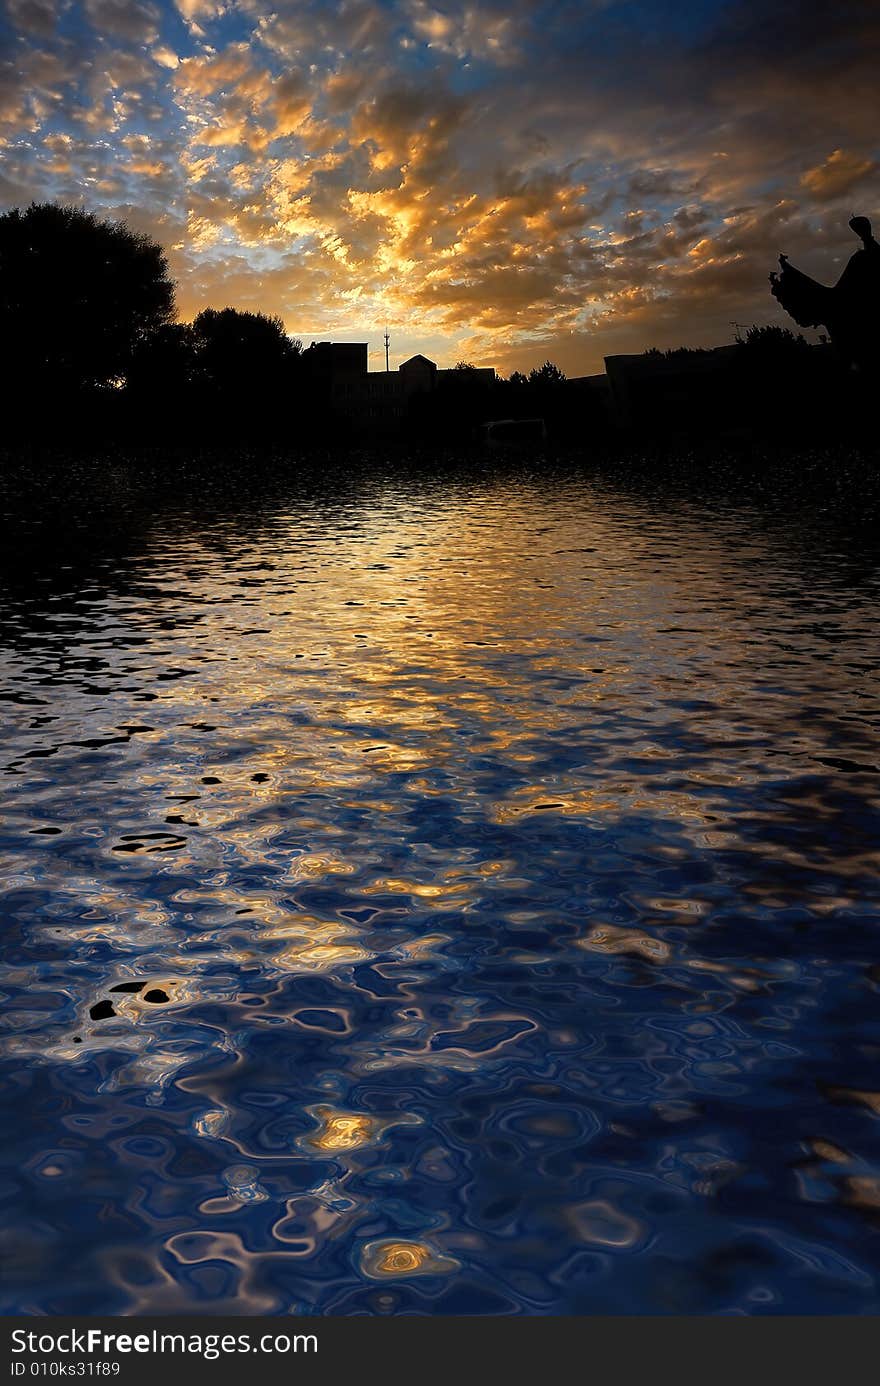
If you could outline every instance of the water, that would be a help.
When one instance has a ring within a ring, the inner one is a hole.
[[[331,488],[243,475],[230,496],[170,478],[159,497],[122,468],[103,479],[99,498],[46,496],[15,517],[18,539],[5,564],[0,645],[4,725],[2,1090],[5,1116],[6,1313],[811,1313],[880,1311],[880,936],[877,929],[877,571],[864,538],[833,516],[623,485],[599,476],[402,482],[390,476]]]

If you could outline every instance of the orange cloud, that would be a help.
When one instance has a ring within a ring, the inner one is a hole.
[[[810,169],[801,176],[800,183],[816,200],[829,200],[842,195],[880,169],[880,165],[873,159],[859,156],[837,148],[821,163]]]
[[[184,313],[227,302],[280,313],[295,334],[369,333],[387,320],[402,339],[446,362],[465,355],[510,368],[555,355],[570,373],[598,367],[603,351],[727,339],[731,321],[774,320],[765,278],[781,248],[819,278],[834,279],[849,248],[845,218],[815,219],[815,205],[868,187],[875,173],[869,107],[877,76],[870,60],[880,32],[865,0],[854,0],[846,23],[837,9],[817,14],[809,33],[785,29],[785,0],[767,0],[758,23],[740,0],[728,0],[728,22],[694,44],[669,37],[661,62],[647,60],[637,31],[622,44],[614,7],[597,0],[567,9],[565,24],[537,19],[533,0],[272,0],[176,0],[173,14],[166,0],[87,0],[66,19],[66,34],[81,25],[84,51],[50,29],[48,0],[5,0],[17,33],[15,63],[0,64],[1,198],[52,196],[122,213],[170,245]],[[785,44],[766,41],[783,26]]]

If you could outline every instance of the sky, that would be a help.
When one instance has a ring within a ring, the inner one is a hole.
[[[833,282],[857,243],[845,224],[854,210],[880,219],[880,5],[870,0],[421,0],[0,0],[0,209],[53,199],[125,220],[166,246],[183,320],[212,305],[277,313],[299,339],[367,340],[372,370],[384,366],[382,332],[391,331],[392,365],[420,350],[445,367],[463,359],[507,373],[553,359],[571,376],[599,371],[607,353],[729,343],[738,324],[786,322],[766,283],[779,251],[823,282]]]

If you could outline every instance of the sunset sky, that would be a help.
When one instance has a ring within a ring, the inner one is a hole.
[[[345,0],[338,4],[296,0],[0,0],[0,207],[56,198],[125,219],[167,246],[184,319],[208,305],[277,311],[295,337],[370,341],[372,369],[381,367],[383,326],[392,332],[393,363],[418,350],[449,366],[462,357],[507,372],[553,358],[571,375],[596,371],[608,352],[730,341],[733,323],[785,321],[766,288],[779,249],[820,279],[833,280],[856,243],[845,223],[853,210],[880,218],[880,9],[874,0],[734,0],[549,0]]]

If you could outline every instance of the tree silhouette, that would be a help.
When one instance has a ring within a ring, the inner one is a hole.
[[[141,435],[171,432],[178,435],[190,425],[189,414],[195,367],[192,325],[169,322],[135,347],[128,374],[125,401]]]
[[[563,384],[567,378],[560,368],[547,359],[540,367],[530,371],[528,379],[531,385],[541,387],[547,386],[551,387]]]
[[[49,204],[36,204],[0,215],[0,331],[7,351],[9,395],[20,404],[31,395],[58,400],[89,390],[118,386],[126,381],[134,356],[174,315],[174,289],[162,247],[118,222],[103,221],[80,209]]]
[[[811,347],[802,334],[796,334],[789,329],[775,325],[755,326],[748,328],[744,337],[740,334],[736,337],[737,344],[746,348],[751,352],[760,354],[767,359],[771,358],[783,362],[796,356],[800,358],[811,351]]]
[[[192,371],[195,406],[207,428],[227,432],[230,427],[247,434],[272,432],[288,426],[292,395],[298,388],[301,344],[287,336],[281,318],[228,308],[203,310],[191,325]]]
[[[843,363],[830,346],[813,346],[802,335],[777,325],[751,327],[737,334],[731,368],[731,385],[738,399],[737,414],[763,436],[815,438],[832,421],[836,429],[843,427],[848,408],[841,392],[843,385]]]
[[[195,378],[205,388],[223,394],[230,391],[253,398],[268,396],[286,380],[302,348],[288,337],[280,318],[228,308],[220,310],[206,309],[197,316],[191,327]]]
[[[643,352],[644,356],[652,359],[674,361],[682,364],[705,357],[710,354],[708,350],[703,348],[680,347],[663,350],[653,347]]]

